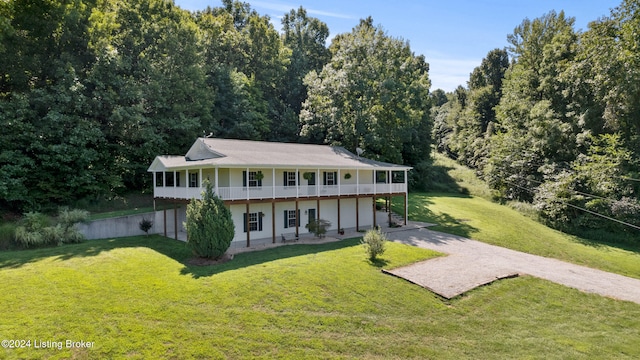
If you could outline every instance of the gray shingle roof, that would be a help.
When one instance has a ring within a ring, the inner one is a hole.
[[[412,168],[406,166],[376,161],[357,156],[343,148],[337,146],[271,142],[243,140],[208,138],[198,138],[185,156],[157,156],[148,171],[159,170],[158,166],[166,169],[208,166],[231,167],[258,167],[321,168],[355,168],[370,169],[374,168],[400,170],[407,170]]]

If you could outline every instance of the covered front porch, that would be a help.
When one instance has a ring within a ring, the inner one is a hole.
[[[281,242],[283,236],[288,240],[305,236],[310,232],[306,226],[314,220],[325,220],[329,222],[328,234],[339,233],[348,229],[364,230],[381,225],[393,223],[400,225],[406,225],[407,209],[407,193],[401,193],[389,194],[348,196],[282,199],[240,200],[236,201],[230,200],[225,201],[225,205],[231,210],[232,217],[236,230],[232,245],[239,247],[252,247],[255,242],[264,239],[268,239],[273,243]],[[157,204],[164,204],[163,217],[163,236],[187,240],[183,225],[186,220],[186,206],[190,200],[166,199],[156,199]],[[377,204],[377,200],[384,200],[383,208],[387,208],[389,203],[395,198],[400,198],[404,207],[403,216],[394,216],[386,211],[386,217],[380,218],[377,210],[381,205]]]
[[[253,239],[249,247],[243,242],[236,241],[232,242],[227,254],[234,254],[253,251],[263,250],[276,247],[297,244],[317,244],[338,241],[363,236],[367,229],[357,229],[354,227],[344,229],[344,234],[340,234],[336,231],[330,231],[324,238],[319,238],[310,233],[300,234],[298,241],[289,239],[285,243],[279,239],[274,243],[271,237]],[[389,233],[434,225],[425,223],[410,221],[404,221],[398,214],[391,213],[392,220],[397,224],[405,224],[400,226],[389,226],[389,222],[390,213],[386,211],[376,211],[376,222],[380,227],[384,233]],[[186,232],[180,231],[178,234],[177,240],[186,242],[187,238]]]

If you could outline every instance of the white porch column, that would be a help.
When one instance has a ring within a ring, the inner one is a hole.
[[[248,200],[250,199],[249,188],[250,188],[249,183],[249,170],[250,170],[247,166],[246,171],[246,199]],[[249,216],[247,213],[247,217]],[[247,231],[248,232],[249,232],[248,228]]]
[[[341,173],[340,169],[338,169],[337,174],[338,180],[337,178],[338,192],[338,196],[340,196],[341,192],[341,183],[340,179],[341,177]]]
[[[176,174],[178,173],[177,171],[173,171],[173,196],[175,199],[177,194],[176,181]]]
[[[296,168],[295,173],[296,191],[296,198],[299,198],[299,180],[298,176],[299,170],[300,169]]]
[[[157,188],[156,179],[157,173],[155,170],[152,174],[153,178],[154,197],[155,199],[156,195],[156,186]],[[154,209],[155,211],[155,207],[154,205]],[[154,201],[155,203],[155,200]]]
[[[318,167],[316,174],[316,196],[320,196],[320,170]]]
[[[214,187],[216,195],[220,196],[219,191],[219,186],[218,181],[219,183],[218,174],[218,167],[215,167],[214,170],[214,180],[215,182]]]
[[[198,187],[200,190],[201,193],[202,186],[202,182],[203,178],[202,177],[203,173],[202,168],[199,168],[199,176]],[[217,193],[216,191],[216,195],[218,195]]]
[[[405,206],[404,223],[406,226],[408,219],[408,170],[405,169],[404,174],[404,182],[405,202]]]
[[[392,179],[391,174],[392,174],[391,170],[388,170],[387,173],[387,179],[389,191],[389,193],[392,193]]]
[[[186,198],[190,198],[189,193],[190,195],[190,182],[188,169],[185,169],[185,190]]]
[[[373,178],[372,178],[374,193],[374,195],[377,194],[377,171],[374,169],[372,172]]]
[[[359,190],[360,186],[359,179],[359,169],[356,169],[356,195],[359,195]]]
[[[164,171],[162,171],[162,187],[166,187],[166,172]]]
[[[276,187],[275,168],[272,168],[272,198],[275,199],[276,195]],[[271,215],[274,216],[275,216],[275,213]]]

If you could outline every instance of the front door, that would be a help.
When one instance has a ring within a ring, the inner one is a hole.
[[[309,209],[308,212],[308,224],[314,222],[312,221],[316,220],[316,209]]]

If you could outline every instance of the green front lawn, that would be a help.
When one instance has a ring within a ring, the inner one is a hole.
[[[473,291],[451,302],[443,301],[428,291],[381,272],[379,266],[394,267],[435,256],[434,252],[399,244],[391,244],[379,263],[371,265],[357,239],[319,245],[296,245],[237,255],[232,261],[221,265],[198,267],[184,264],[190,255],[184,244],[157,236],[101,240],[54,248],[0,253],[1,310],[0,338],[58,342],[67,340],[94,342],[92,349],[0,349],[0,359],[117,358],[137,359],[160,358],[292,358],[363,358],[378,359],[401,358],[636,358],[640,357],[640,305],[587,294],[545,281],[527,277],[505,280]]]

